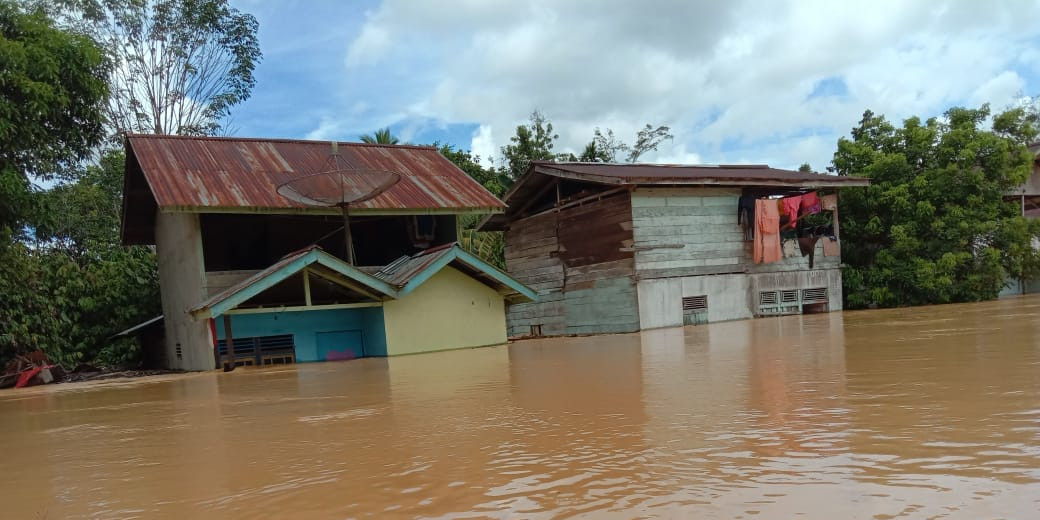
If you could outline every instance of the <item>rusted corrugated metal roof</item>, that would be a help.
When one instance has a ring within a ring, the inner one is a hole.
[[[315,141],[151,135],[128,135],[127,140],[128,153],[134,156],[160,209],[204,212],[246,209],[252,211],[298,209],[308,208],[277,194],[278,186],[290,180],[334,169],[330,160],[331,144],[327,141]],[[444,157],[433,147],[398,145],[375,145],[356,143],[339,143],[339,153],[345,159],[341,164],[349,164],[359,169],[392,171],[401,175],[401,181],[379,196],[350,207],[361,213],[368,211],[432,212],[501,211],[503,203]]]
[[[538,162],[533,163],[535,172],[558,177],[572,177],[600,183],[645,185],[666,184],[718,184],[799,186],[805,184],[816,186],[867,186],[868,180],[863,178],[831,175],[771,168],[767,165],[720,165],[716,166],[686,165],[580,163]]]
[[[377,277],[390,284],[401,288],[432,264],[444,256],[451,253],[456,243],[449,243],[426,250],[411,256],[402,257],[389,264],[373,274]]]
[[[715,166],[659,164],[625,164],[535,161],[524,176],[517,181],[503,198],[509,206],[504,214],[489,215],[483,219],[477,228],[485,231],[502,229],[515,218],[518,208],[524,208],[530,200],[544,196],[545,190],[555,181],[563,180],[594,185],[617,186],[717,186],[749,188],[804,189],[835,188],[869,185],[869,179],[778,169],[763,165],[723,165]]]

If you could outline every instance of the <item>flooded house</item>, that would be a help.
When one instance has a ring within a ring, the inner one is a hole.
[[[506,271],[538,294],[537,301],[512,304],[508,308],[509,334],[519,336],[612,333],[784,314],[841,310],[842,302],[838,192],[842,187],[867,186],[867,179],[774,169],[763,165],[716,166],[535,162],[504,197],[507,211],[486,217],[480,224],[483,231],[504,230]],[[787,214],[766,233],[759,233],[755,208],[761,205],[778,221],[786,203],[796,202],[793,215]],[[764,257],[755,254],[756,237],[773,241]],[[802,210],[797,204],[804,198],[808,203]]]
[[[1019,205],[1021,216],[1031,219],[1040,218],[1040,140],[1027,145],[1034,158],[1031,174],[1024,183],[1005,194],[1005,200]],[[1008,296],[1040,292],[1040,281],[1034,280],[1022,280],[1012,277],[1008,277],[1000,296]],[[1034,241],[1033,248],[1040,248],[1040,243]]]
[[[126,165],[121,229],[123,244],[155,245],[162,298],[163,318],[145,323],[140,331],[161,326],[163,332],[149,354],[162,366],[190,370],[208,370],[226,363],[252,365],[384,356],[498,344],[506,342],[505,305],[533,300],[535,292],[457,245],[457,218],[462,214],[502,212],[503,203],[431,147],[266,139],[129,135],[126,140]],[[344,178],[363,185],[381,172],[396,182],[382,186],[378,195],[341,207],[313,205],[285,195],[284,187],[302,179],[316,179],[312,198],[354,190]],[[350,173],[332,180],[321,175],[339,171]]]

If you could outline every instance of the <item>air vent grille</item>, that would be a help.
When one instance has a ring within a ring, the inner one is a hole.
[[[707,310],[708,306],[707,296],[705,295],[686,297],[682,298],[682,307],[685,312]]]

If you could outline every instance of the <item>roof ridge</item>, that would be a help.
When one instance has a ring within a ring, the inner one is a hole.
[[[578,161],[566,161],[562,162],[552,161],[532,161],[532,164],[547,166],[566,166],[570,165],[585,166],[630,167],[654,167],[677,168],[729,169],[772,169],[788,171],[797,171],[795,170],[785,170],[781,168],[772,168],[767,164],[754,163],[742,164],[688,164],[666,163],[613,163]]]
[[[320,140],[289,138],[250,137],[228,136],[198,136],[167,134],[152,134],[128,133],[124,135],[128,139],[167,139],[226,142],[272,142],[306,144],[325,144],[333,142],[333,140]],[[426,150],[437,150],[437,146],[429,145],[401,144],[368,143],[349,141],[337,141],[338,145],[365,147],[404,148]]]

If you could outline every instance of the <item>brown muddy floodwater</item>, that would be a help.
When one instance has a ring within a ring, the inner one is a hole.
[[[625,335],[518,342],[512,346],[379,359],[45,387],[0,393],[0,518],[567,518],[918,518],[1040,518],[1040,298],[1028,297],[978,304],[762,319]]]

